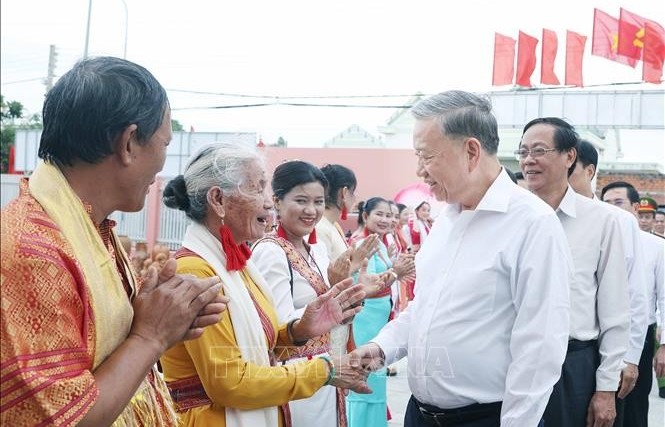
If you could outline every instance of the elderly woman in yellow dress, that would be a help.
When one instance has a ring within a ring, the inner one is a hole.
[[[326,333],[333,327],[349,319],[361,310],[360,303],[365,295],[360,285],[352,286],[350,279],[340,282],[308,304],[299,317],[284,324],[279,324],[268,285],[249,259],[250,252],[245,243],[262,237],[273,204],[266,191],[266,174],[263,162],[254,150],[240,145],[221,143],[205,147],[192,157],[183,175],[174,178],[163,192],[166,206],[182,209],[193,222],[187,228],[181,249],[176,252],[179,272],[200,277],[219,276],[223,284],[223,292],[230,300],[227,310],[219,323],[208,328],[200,338],[171,348],[161,359],[166,380],[184,426],[232,426],[273,427],[290,425],[288,401],[309,397],[327,385],[367,392],[366,376],[358,361],[349,362],[350,355],[323,357],[287,365],[276,365],[275,348],[285,351]]]

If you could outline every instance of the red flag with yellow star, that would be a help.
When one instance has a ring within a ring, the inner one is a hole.
[[[604,12],[598,9],[594,9],[594,15],[592,39],[592,55],[600,56],[616,62],[635,67],[637,63],[636,59],[631,58],[618,54],[619,26],[619,20]]]
[[[635,59],[642,59],[642,53],[644,42],[645,25],[646,19],[625,9],[621,8],[620,11],[618,38],[618,54]]]
[[[662,82],[663,66],[665,59],[665,29],[655,22],[647,21],[645,24],[645,29],[643,55],[643,81],[651,83],[659,84]]]

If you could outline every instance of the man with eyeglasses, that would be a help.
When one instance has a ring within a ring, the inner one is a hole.
[[[624,357],[624,366],[621,373],[620,386],[615,400],[617,415],[614,423],[614,427],[623,427],[625,417],[627,426],[635,425],[632,421],[636,416],[632,402],[647,399],[647,409],[649,389],[643,394],[644,389],[636,386],[646,380],[650,386],[652,379],[650,373],[653,354],[653,339],[650,344],[651,352],[645,348],[645,339],[650,339],[647,335],[648,319],[648,306],[647,285],[645,276],[646,265],[642,248],[641,231],[634,215],[618,207],[603,202],[595,196],[592,186],[598,162],[598,153],[593,145],[588,141],[581,139],[577,145],[577,159],[574,170],[569,178],[570,185],[577,193],[594,200],[600,208],[605,209],[617,217],[621,228],[630,298],[630,338],[628,351]],[[648,409],[644,414],[645,421],[648,415]],[[645,367],[649,372],[644,373]],[[627,411],[628,417],[623,416]]]
[[[569,301],[569,284],[572,279],[572,259],[563,230],[552,209],[528,191],[514,184],[497,159],[498,139],[497,123],[488,99],[467,92],[449,91],[424,99],[410,110],[415,118],[414,145],[418,159],[417,173],[429,186],[436,198],[449,204],[438,217],[416,258],[416,295],[407,308],[368,344],[355,351],[375,367],[381,363],[390,364],[408,354],[409,385],[412,392],[405,414],[405,427],[445,426],[472,427],[535,427],[539,424],[553,386],[559,377],[568,337]]]
[[[634,391],[625,399],[625,425],[646,426],[648,422],[649,394],[652,386],[653,377],[652,364],[655,369],[657,377],[665,377],[665,334],[661,333],[660,340],[661,345],[654,358],[654,347],[656,320],[656,306],[660,307],[661,319],[661,325],[665,325],[665,259],[663,239],[649,232],[642,230],[640,234],[644,259],[648,301],[648,329],[641,360],[638,380]],[[638,192],[630,183],[618,181],[609,184],[602,189],[601,196],[602,200],[620,207],[639,219],[640,209],[644,209]]]
[[[554,209],[565,231],[572,254],[575,270],[570,296],[571,312],[569,339],[561,376],[553,391],[544,414],[545,426],[574,427],[584,426],[607,427],[612,425],[616,416],[615,395],[619,385],[622,361],[628,349],[629,329],[629,297],[621,232],[617,218],[607,210],[599,209],[596,202],[575,192],[569,185],[568,178],[575,168],[578,134],[570,124],[560,118],[547,117],[532,120],[525,126],[517,155],[530,190]]]

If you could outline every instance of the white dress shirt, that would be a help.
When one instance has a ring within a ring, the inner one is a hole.
[[[609,210],[600,208],[597,202],[578,194],[569,186],[556,212],[565,231],[573,258],[575,273],[570,293],[571,313],[570,338],[583,341],[598,340],[599,344],[600,364],[596,372],[596,391],[617,391],[619,383],[622,363],[628,349],[630,319],[629,298],[622,236],[618,219]]]
[[[627,353],[624,357],[624,361],[635,365],[639,365],[649,323],[648,318],[649,308],[648,301],[647,284],[645,276],[646,265],[643,248],[642,234],[636,217],[627,211],[610,204],[594,198],[597,203],[617,217],[621,229],[629,293],[630,313],[630,339]]]
[[[660,344],[665,344],[665,331],[662,330],[665,326],[665,270],[664,266],[665,262],[665,239],[659,237],[653,234],[641,231],[640,235],[642,242],[646,266],[645,267],[647,286],[647,292],[649,297],[648,324],[656,323],[656,306],[658,307],[661,317],[659,322],[661,329]]]
[[[448,205],[435,222],[427,241],[416,256],[416,295],[405,311],[385,327],[373,341],[384,350],[387,365],[408,354],[408,374],[411,391],[418,400],[445,409],[455,408],[477,403],[503,401],[501,417],[502,426],[536,426],[541,418],[554,385],[558,380],[567,349],[569,322],[569,289],[573,269],[571,257],[563,230],[552,209],[536,196],[514,184],[503,169],[474,210],[460,211],[460,205]]]

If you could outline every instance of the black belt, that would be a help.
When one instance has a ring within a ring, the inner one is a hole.
[[[591,347],[597,347],[597,340],[582,341],[575,339],[570,339],[568,342],[568,346],[567,351],[568,353],[577,351],[585,349]]]
[[[451,409],[443,409],[427,404],[422,403],[412,396],[412,397],[425,421],[432,426],[441,427],[455,426],[462,423],[489,418],[494,418],[499,422],[501,411],[502,402],[484,403],[478,403],[459,408]]]

